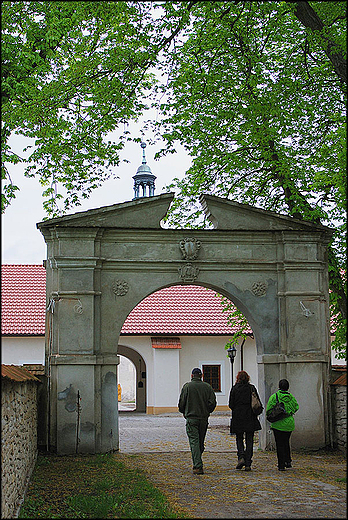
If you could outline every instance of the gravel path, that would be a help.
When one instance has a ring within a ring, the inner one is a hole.
[[[321,451],[308,453],[293,452],[293,468],[280,473],[276,468],[276,452],[264,452],[255,447],[251,473],[234,469],[237,461],[235,439],[228,431],[229,414],[218,412],[210,417],[206,441],[206,449],[203,455],[204,475],[193,475],[191,457],[185,431],[185,421],[180,414],[171,414],[155,416],[143,414],[120,414],[120,451],[114,455],[123,459],[125,463],[142,469],[153,483],[166,494],[170,501],[182,514],[183,518],[347,518],[346,507],[346,458],[339,452],[327,452]]]

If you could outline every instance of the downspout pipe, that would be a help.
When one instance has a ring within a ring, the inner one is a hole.
[[[241,360],[240,362],[241,370],[245,369],[243,368],[244,362],[244,356],[243,349],[245,342],[245,338],[244,338],[241,344],[240,349]]]

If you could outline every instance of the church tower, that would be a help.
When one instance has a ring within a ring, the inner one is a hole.
[[[155,182],[156,176],[152,174],[150,167],[147,165],[146,160],[145,153],[146,143],[142,141],[141,146],[143,150],[143,158],[142,163],[139,167],[135,176],[133,176],[134,182],[134,196],[133,200],[143,197],[148,197],[154,196],[155,188]],[[140,188],[142,188],[142,194],[140,194]]]

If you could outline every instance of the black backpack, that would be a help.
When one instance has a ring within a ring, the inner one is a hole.
[[[268,421],[272,423],[280,420],[284,418],[289,416],[290,414],[286,412],[285,406],[284,403],[279,401],[278,395],[276,392],[276,404],[270,409],[266,412],[266,417]]]

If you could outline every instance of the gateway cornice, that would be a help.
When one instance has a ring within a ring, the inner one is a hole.
[[[50,363],[53,365],[111,365],[118,365],[120,361],[119,360],[119,356],[115,354],[98,355],[82,354],[69,354],[65,355],[57,354],[50,356]]]
[[[299,352],[293,355],[279,354],[269,354],[257,355],[257,364],[272,364],[295,363],[328,363],[328,358],[325,354],[319,355],[317,353],[305,352],[307,353]]]

